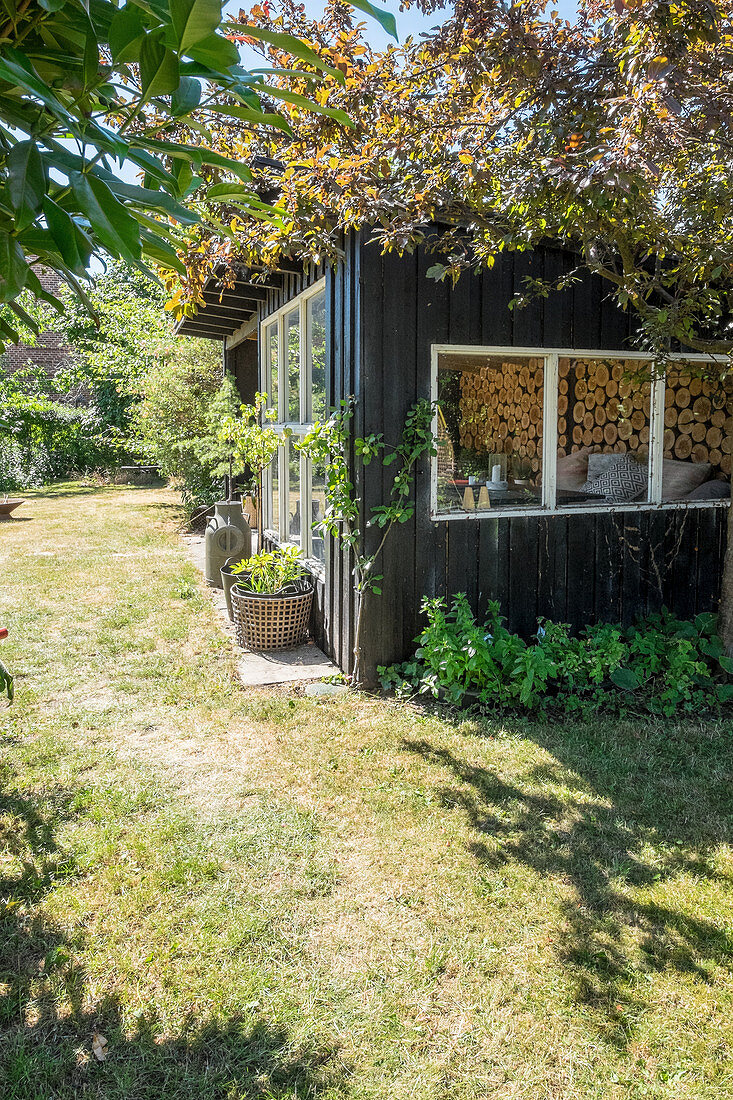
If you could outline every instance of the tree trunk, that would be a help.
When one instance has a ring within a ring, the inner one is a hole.
[[[719,611],[719,634],[728,656],[733,658],[733,495],[732,495],[728,513],[726,548],[720,594]]]

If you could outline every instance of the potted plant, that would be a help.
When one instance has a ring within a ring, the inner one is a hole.
[[[292,648],[302,643],[307,635],[313,596],[313,581],[303,562],[298,547],[283,547],[259,553],[232,566],[232,571],[237,578],[231,589],[231,601],[237,641],[242,647],[254,650],[276,650]]]

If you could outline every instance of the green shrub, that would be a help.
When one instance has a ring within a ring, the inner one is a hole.
[[[188,514],[221,498],[222,482],[214,474],[218,456],[211,453],[215,443],[211,409],[216,409],[223,385],[220,359],[205,349],[196,355],[196,350],[184,344],[175,358],[153,363],[141,381],[142,397],[132,414],[132,425],[138,451],[147,461],[155,463],[163,475],[174,479],[181,493],[183,505]]]
[[[579,636],[572,636],[568,625],[541,619],[536,634],[529,643],[506,629],[498,603],[490,602],[485,625],[478,624],[463,593],[457,594],[448,609],[442,597],[423,601],[423,610],[429,621],[418,638],[415,660],[379,670],[383,687],[401,694],[425,693],[457,705],[474,702],[488,709],[528,711],[543,715],[576,713],[586,717],[599,710],[615,713],[644,712],[669,716],[716,711],[733,700],[733,685],[729,681],[733,661],[726,657],[716,631],[716,616],[702,613],[693,621],[681,621],[665,610],[629,626],[602,624],[586,628]]]
[[[0,492],[8,492],[40,485],[58,478],[114,466],[118,460],[118,447],[95,409],[70,405],[58,400],[59,394],[52,379],[48,379],[39,368],[31,366],[0,378]]]

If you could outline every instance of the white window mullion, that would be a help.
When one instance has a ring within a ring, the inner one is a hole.
[[[310,346],[307,299],[300,302],[299,317],[299,383],[300,405],[300,423],[305,424],[309,422],[310,408]]]
[[[558,366],[559,358],[557,353],[549,353],[544,360],[543,421],[542,446],[542,507],[554,511],[556,507],[556,478],[558,421],[558,391],[559,373]]]
[[[310,468],[310,461],[302,451],[300,457],[301,491],[301,553],[306,558],[310,558],[312,554],[312,537],[311,524],[312,520]]]
[[[278,393],[277,418],[279,423],[284,423],[287,419],[289,393],[287,371],[287,349],[285,345],[285,316],[282,312],[277,319],[278,345]]]
[[[658,504],[662,499],[662,482],[663,468],[665,392],[665,378],[663,374],[652,380],[651,387],[649,458],[649,503]]]

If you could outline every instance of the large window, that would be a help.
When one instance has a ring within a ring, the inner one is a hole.
[[[293,445],[326,411],[325,368],[326,331],[325,326],[325,280],[321,281],[262,323],[261,331],[261,385],[268,394],[268,404],[278,412],[276,426],[281,430],[287,426],[292,433],[273,462],[265,482],[265,523],[268,534],[277,541],[299,545],[305,557],[325,562],[324,539],[313,528],[323,517],[325,502],[324,471],[313,468],[313,463]]]
[[[433,465],[433,514],[442,518],[474,516],[496,511],[581,510],[727,502],[730,492],[733,386],[705,379],[705,357],[678,358],[666,378],[653,378],[649,362],[637,355],[437,346],[433,348],[433,395],[437,402],[435,426],[438,453]]]

